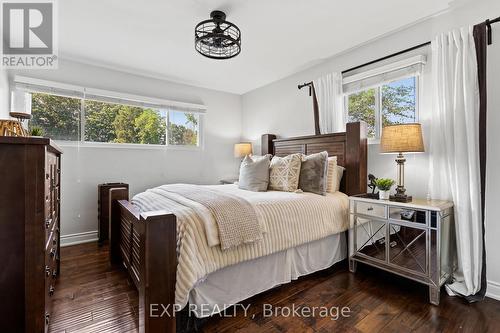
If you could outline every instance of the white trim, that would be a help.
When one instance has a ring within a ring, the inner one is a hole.
[[[14,85],[17,83],[30,85],[34,85],[53,88],[57,89],[73,91],[77,91],[83,93],[84,89],[83,87],[69,84],[52,81],[45,80],[16,75],[13,80]]]
[[[171,150],[194,151],[199,151],[203,150],[203,146],[171,145],[145,144],[119,143],[93,142],[79,141],[75,141],[53,140],[59,147],[90,148],[122,149],[138,149],[161,150]]]
[[[373,69],[367,70],[357,74],[344,76],[343,79],[343,84],[351,83],[357,81],[363,80],[368,78],[384,74],[390,72],[409,67],[413,65],[419,64],[426,65],[426,55],[418,55],[413,57],[394,62],[389,64],[378,67]]]
[[[79,92],[79,93],[99,96],[121,100],[156,105],[160,107],[163,106],[177,107],[190,109],[194,109],[192,112],[204,113],[207,109],[206,105],[201,104],[182,102],[163,99],[154,97],[135,95],[136,94],[123,93],[107,90],[90,88],[74,85],[46,80],[38,79],[17,75],[14,78],[14,85],[17,83],[22,84],[53,88],[62,90]]]
[[[96,230],[94,231],[90,231],[72,234],[65,235],[61,235],[60,238],[60,246],[63,247],[73,245],[98,241],[98,231]]]
[[[487,281],[487,289],[486,296],[497,300],[500,300],[500,283],[492,281]]]

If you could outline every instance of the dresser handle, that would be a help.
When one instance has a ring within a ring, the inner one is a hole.
[[[367,207],[367,211],[373,211],[374,208],[373,207],[369,207],[368,209]]]
[[[52,296],[54,294],[55,288],[51,285],[49,288],[49,296]]]
[[[45,223],[46,228],[47,230],[52,222],[52,219],[50,218],[48,218]]]
[[[52,273],[52,277],[55,279],[57,276],[57,271],[55,268],[54,271]]]
[[[50,314],[49,313],[45,313],[45,325],[48,325],[49,323],[50,318]]]
[[[46,276],[49,277],[51,273],[50,271],[50,267],[49,266],[45,266],[45,268]]]

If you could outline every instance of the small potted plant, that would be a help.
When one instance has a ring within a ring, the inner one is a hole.
[[[44,131],[42,127],[38,126],[32,126],[30,129],[30,136],[35,137],[42,137],[44,135]]]
[[[380,178],[375,181],[375,184],[379,191],[379,199],[383,200],[387,200],[389,199],[390,191],[391,187],[394,185],[395,181],[391,179],[387,178]]]

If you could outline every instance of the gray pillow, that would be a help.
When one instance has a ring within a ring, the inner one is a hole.
[[[328,153],[325,151],[320,153],[312,154],[307,156],[303,156],[300,173],[299,182],[299,187],[302,191],[306,192],[310,192],[322,195],[326,195],[327,185],[328,157]]]
[[[254,160],[250,156],[246,156],[242,162],[240,166],[239,180],[238,187],[241,189],[253,191],[267,191],[269,180],[269,169],[270,163],[269,158],[262,158]]]

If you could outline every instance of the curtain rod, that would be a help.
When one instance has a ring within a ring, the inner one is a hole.
[[[373,64],[393,57],[412,51],[419,48],[424,47],[431,44],[430,40],[427,42],[423,43],[406,49],[389,55],[383,57],[372,61],[370,61],[361,65],[356,66],[343,71],[342,70],[342,74]],[[488,27],[488,43],[490,46],[491,42],[491,24],[500,22],[500,17],[490,20],[486,20],[486,23]]]
[[[383,57],[354,67],[350,68],[341,72],[344,74],[348,72],[353,71],[360,68],[379,62],[399,55],[412,51],[419,48],[424,47],[431,44],[431,42],[429,41],[403,50]]]

